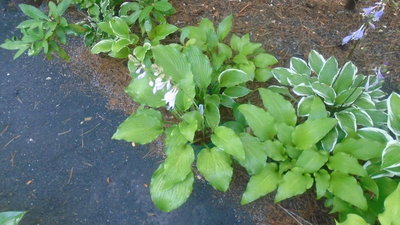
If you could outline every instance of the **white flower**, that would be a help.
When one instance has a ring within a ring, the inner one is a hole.
[[[202,104],[200,104],[199,107],[200,114],[203,115],[204,113],[204,105]]]
[[[155,79],[153,90],[153,94],[154,94],[158,91],[163,89],[167,83],[168,82],[164,82],[161,77],[159,77]]]
[[[167,106],[168,111],[169,110],[174,108],[175,104],[176,97],[178,93],[178,90],[176,86],[175,85],[172,89],[165,93],[164,98],[162,100],[166,102]]]
[[[158,76],[162,74],[163,72],[162,68],[155,64],[152,64],[152,68],[154,75],[154,76]]]

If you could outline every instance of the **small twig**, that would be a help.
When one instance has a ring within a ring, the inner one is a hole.
[[[243,16],[241,15],[244,10],[250,6],[251,6],[251,3],[246,4],[238,13],[238,16]]]
[[[312,225],[313,225],[313,224],[303,218],[295,213],[290,211],[282,206],[278,204],[279,207],[283,210],[297,222],[298,224],[303,225],[303,223],[301,221],[305,222],[305,224]]]
[[[81,129],[81,148],[85,147],[84,146],[83,133],[83,129]]]
[[[1,136],[5,133],[6,133],[9,127],[9,125],[8,125],[1,131],[0,136]]]
[[[81,134],[81,136],[85,135],[91,132],[101,124],[102,123],[99,123],[96,125],[91,129]]]
[[[18,102],[21,102],[19,103],[23,104],[23,102],[18,95],[16,98]]]
[[[22,136],[20,135],[18,135],[14,137],[8,142],[3,146],[3,149],[6,147],[15,140],[19,138],[20,137]]]
[[[10,157],[11,167],[13,167],[15,166],[15,160],[16,152],[12,152],[14,153],[11,153],[11,159]]]
[[[67,183],[68,184],[70,184],[72,179],[74,168],[73,166],[70,171],[69,176]]]
[[[62,132],[58,133],[58,136],[60,136],[68,133],[71,132],[71,127],[69,130]]]

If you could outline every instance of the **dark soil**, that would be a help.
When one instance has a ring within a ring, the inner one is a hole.
[[[361,23],[360,8],[374,4],[371,0],[361,1],[356,5],[354,10],[345,9],[346,1],[314,0],[208,0],[201,1],[189,0],[170,0],[177,10],[176,15],[172,16],[169,21],[180,27],[197,24],[204,17],[209,18],[216,24],[226,16],[232,13],[235,18],[233,32],[240,34],[250,33],[253,41],[262,43],[265,49],[279,59],[279,66],[287,66],[291,56],[306,58],[311,49],[315,49],[327,57],[335,55],[341,64],[348,60],[352,60],[363,74],[371,74],[373,68],[379,66],[384,63],[388,63],[388,70],[385,76],[387,90],[398,90],[400,82],[400,10],[388,6],[381,22],[377,22],[377,30],[370,30],[352,56],[348,57],[352,46],[340,46],[341,39],[359,27]],[[97,91],[106,96],[109,108],[121,110],[128,114],[134,111],[137,106],[127,96],[123,91],[129,82],[130,78],[124,62],[99,55],[93,55],[83,46],[81,41],[75,41],[67,47],[72,59],[69,66],[74,73],[79,75],[94,86]],[[241,208],[250,213],[254,224],[274,224],[278,225],[307,224],[303,219],[314,224],[333,224],[333,217],[328,214],[328,210],[323,208],[322,203],[315,201],[315,193],[309,193],[300,197],[285,201],[277,206],[273,202],[273,194]],[[232,200],[238,203],[245,187],[248,177],[239,167],[230,190],[226,193],[216,193],[218,201],[225,201]],[[157,158],[163,150],[162,142],[159,141],[152,145],[151,152]]]

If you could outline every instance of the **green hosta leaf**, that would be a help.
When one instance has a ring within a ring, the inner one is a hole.
[[[398,176],[400,176],[400,174],[398,168],[400,168],[400,143],[396,141],[390,141],[387,145],[383,151],[382,156],[382,161],[381,168],[386,170]]]
[[[330,176],[328,172],[326,170],[322,169],[313,174],[315,179],[316,189],[317,199],[319,199],[324,196],[329,186],[330,180]]]
[[[247,56],[248,55],[250,55],[256,52],[256,50],[260,49],[262,46],[262,44],[260,43],[255,43],[247,42],[249,43],[241,42],[243,43],[242,48],[240,52],[240,54],[243,54]],[[248,34],[244,35],[247,36],[248,36]],[[242,39],[243,41],[243,36]]]
[[[329,152],[333,151],[334,148],[338,140],[339,134],[339,133],[336,127],[330,131],[321,141],[322,146],[324,150]]]
[[[197,125],[197,121],[193,121],[189,122],[185,121],[183,121],[178,124],[178,125],[180,133],[184,136],[187,141],[192,142],[193,142],[194,136],[196,131],[198,127]]]
[[[275,85],[269,85],[267,89],[272,91],[276,93],[278,93],[284,96],[291,98],[292,100],[296,100],[295,99],[291,94],[288,88],[286,87],[279,86]]]
[[[325,103],[328,105],[334,105],[334,103],[336,96],[334,89],[324,83],[314,82],[311,86],[314,92],[319,96],[323,98]]]
[[[330,57],[325,63],[318,74],[318,78],[320,82],[329,86],[333,83],[338,73],[338,63],[335,57]]]
[[[359,181],[361,185],[364,190],[367,190],[373,193],[374,194],[373,198],[378,199],[379,199],[379,188],[375,180],[376,179],[373,179],[369,176],[364,176],[366,177],[362,177],[358,178],[360,179]]]
[[[187,143],[187,139],[182,135],[179,129],[178,125],[172,125],[172,126],[166,129],[165,132],[166,135],[165,144],[167,148],[167,154],[169,153],[171,149],[185,145]]]
[[[259,68],[266,68],[273,65],[277,63],[278,61],[273,55],[266,53],[259,53],[254,59],[255,66]]]
[[[323,102],[319,97],[315,97],[311,106],[310,111],[308,118],[308,120],[312,120],[326,118],[328,117],[328,113]]]
[[[291,86],[306,85],[310,85],[311,78],[309,76],[301,74],[294,74],[296,75],[288,76],[287,79],[288,81]]]
[[[114,34],[113,30],[112,30],[109,22],[100,22],[96,25],[100,28],[100,30],[110,35],[114,35]]]
[[[335,224],[338,225],[369,225],[363,218],[356,214],[348,214],[346,220],[344,222],[338,223],[336,220]]]
[[[233,21],[233,16],[231,15],[229,15],[222,20],[218,26],[217,32],[218,38],[220,41],[224,40],[227,35],[228,35],[231,30]]]
[[[194,160],[194,152],[192,147],[188,144],[181,146],[172,146],[168,153],[168,155],[165,161],[162,165],[163,165],[163,173],[165,174],[164,181],[166,187],[172,186],[179,183],[184,181],[189,173],[191,173],[192,169],[192,164]]]
[[[367,202],[362,189],[355,178],[349,175],[339,172],[333,172],[331,175],[330,187],[327,189],[331,192],[337,197],[344,201],[345,201],[363,210],[367,210],[368,207]]]
[[[130,116],[122,123],[121,123],[112,137],[112,139],[130,141],[128,142],[133,142],[141,144],[145,144],[149,143],[158,137],[163,131],[163,127],[162,116],[160,112],[156,110],[150,109],[145,109],[134,113]]]
[[[206,103],[205,106],[204,112],[205,120],[208,125],[211,129],[213,129],[219,125],[220,121],[220,114],[219,109],[217,105],[213,103]]]
[[[297,147],[298,148],[303,149],[307,149],[311,147],[319,141],[328,134],[331,129],[337,124],[337,120],[332,118],[322,118],[324,119],[320,119],[312,120],[313,121],[308,120],[304,123],[300,125],[296,126],[296,127],[293,133],[293,142]]]
[[[348,138],[335,146],[334,152],[344,152],[358,159],[364,160],[364,161],[375,158],[380,158],[383,150],[385,148],[385,144],[372,140],[364,138],[360,139]]]
[[[370,127],[366,127],[358,130],[357,132],[361,138],[364,138],[380,142],[383,144],[385,144],[388,142],[393,141],[393,138],[389,135],[387,131],[378,128]]]
[[[232,87],[246,82],[251,80],[251,78],[248,74],[241,70],[235,69],[228,69],[219,74],[218,81],[219,82],[221,87]]]
[[[267,156],[265,149],[266,149],[266,145],[260,141],[259,140],[259,139],[250,135],[246,133],[242,133],[240,137],[241,140],[243,144],[245,153],[245,160],[239,160],[239,163],[244,167],[245,167],[249,174],[252,175],[256,174],[260,171],[266,166]]]
[[[178,82],[179,91],[176,97],[176,107],[180,110],[185,111],[189,109],[192,105],[196,94],[195,89],[195,85],[193,79],[193,75],[190,73],[187,77],[183,79]]]
[[[267,112],[261,108],[258,107],[253,105],[247,104],[243,104],[238,107],[239,112],[241,112],[244,116],[251,129],[252,129],[255,135],[260,138],[261,141],[271,139],[275,136],[276,132],[276,130],[274,126],[274,118]]]
[[[126,39],[118,39],[120,40],[116,41],[112,44],[112,46],[111,50],[114,52],[118,52],[123,48],[130,44],[130,40]]]
[[[315,97],[313,96],[308,96],[310,97],[305,97],[301,98],[299,102],[298,103],[297,108],[297,112],[299,116],[308,116]]]
[[[184,52],[187,57],[189,61],[191,66],[191,70],[193,74],[196,85],[202,89],[206,89],[211,82],[212,77],[211,76],[213,71],[209,60],[207,56],[202,53],[201,49],[195,46],[189,46],[185,48]]]
[[[33,6],[25,4],[19,4],[19,8],[21,9],[23,13],[31,18],[36,19],[40,19],[47,20],[48,18],[41,10]]]
[[[245,96],[251,92],[251,90],[245,87],[239,86],[235,86],[233,87],[227,88],[224,90],[224,94],[233,98],[236,98]]]
[[[109,53],[109,57],[110,56],[114,58],[118,58],[121,59],[128,58],[129,54],[131,54],[131,50],[127,47],[122,48],[121,50],[117,52],[113,52],[113,51]]]
[[[293,71],[289,69],[280,67],[276,67],[278,68],[274,68],[272,71],[273,74],[275,79],[279,81],[280,84],[285,85],[289,85],[288,78],[288,77],[296,75],[297,74]]]
[[[287,157],[285,154],[285,149],[282,143],[278,141],[274,141],[268,140],[266,141],[265,142],[265,146],[264,148],[268,157],[269,157],[276,161],[283,161],[287,159]]]
[[[277,136],[280,142],[287,146],[291,146],[293,144],[292,141],[292,134],[294,130],[294,127],[288,125],[284,123],[277,123],[275,126],[275,127],[277,131]]]
[[[169,212],[179,207],[184,203],[185,203],[188,198],[193,190],[194,176],[192,172],[188,174],[185,180],[172,186],[166,184],[164,169],[161,165],[153,174],[150,185],[150,192],[152,200],[157,207],[162,211]]]
[[[290,66],[291,70],[292,70],[298,73],[298,74],[302,74],[305,75],[310,76],[311,72],[311,70],[308,66],[306,62],[302,59],[296,57],[292,57],[290,60]]]
[[[251,176],[241,200],[241,204],[244,205],[256,200],[259,198],[268,194],[275,190],[281,179],[280,175],[277,171],[277,165],[270,163],[265,166],[260,172],[255,175]]]
[[[308,57],[308,64],[313,71],[317,74],[319,74],[321,70],[325,63],[325,60],[323,56],[316,51],[315,50],[311,50]]]
[[[217,190],[225,192],[229,187],[230,182],[233,174],[232,161],[229,155],[222,151],[218,150],[218,148],[213,148],[211,149],[205,148],[201,150],[197,157],[197,167],[200,172],[211,185]]]
[[[110,20],[110,26],[113,31],[114,34],[119,37],[125,38],[129,38],[130,30],[126,22],[122,19],[118,17],[115,17]]]
[[[388,115],[384,112],[380,110],[365,110],[365,111],[371,118],[374,124],[374,126],[378,126],[383,125],[384,127],[387,123],[388,119]]]
[[[297,118],[295,111],[291,103],[283,98],[281,95],[270,90],[262,88],[260,88],[259,91],[261,97],[264,105],[270,114],[274,117],[277,122],[283,122],[291,126],[293,126],[296,124]]]
[[[385,210],[383,213],[379,214],[379,222],[383,225],[395,225],[399,224],[400,212],[400,207],[399,203],[400,195],[400,184],[399,184],[396,189],[396,190],[391,193],[386,199],[384,203]]]
[[[167,0],[160,0],[162,1],[158,1],[154,4],[154,8],[159,11],[166,12],[174,8],[173,7]]]
[[[151,29],[151,32],[149,33],[149,37],[152,41],[152,43],[158,44],[160,40],[162,40],[166,38],[169,35],[177,31],[178,29],[179,28],[171,24],[161,24]]]
[[[373,126],[373,122],[371,117],[370,117],[368,113],[367,113],[363,110],[359,108],[349,108],[345,110],[348,111],[352,113],[355,117],[356,118],[356,122],[359,126],[360,125],[368,127],[372,127]]]
[[[178,82],[186,78],[189,79],[193,76],[191,70],[191,66],[184,55],[180,52],[174,47],[170,45],[166,46],[162,45],[157,45],[159,46],[152,47],[153,56],[154,56],[156,64],[162,67],[165,73],[172,77],[173,82]]]
[[[63,15],[64,13],[72,3],[72,0],[63,0],[62,2],[58,4],[57,8],[58,12],[59,15]]]
[[[113,44],[115,41],[111,39],[104,39],[106,40],[102,40],[96,44],[92,47],[91,52],[93,54],[98,54],[102,52],[107,52],[111,51]]]
[[[145,6],[141,12],[139,16],[139,21],[141,22],[145,21],[146,24],[146,21],[150,21],[149,18],[150,14],[153,9],[153,6],[149,5],[147,6]]]
[[[351,62],[347,62],[343,67],[340,72],[333,86],[333,87],[338,94],[352,86],[355,76],[357,72],[357,67]]]
[[[267,68],[257,68],[255,71],[255,79],[260,82],[266,82],[272,78],[273,78],[273,73],[272,75],[271,69]]]
[[[321,151],[310,149],[303,151],[299,157],[296,162],[296,167],[300,167],[305,171],[303,172],[312,173],[318,171],[321,167],[325,165],[325,164],[328,160],[329,154],[325,151]]]
[[[355,102],[362,93],[364,91],[362,87],[356,87],[358,88],[354,88],[348,89],[343,91],[336,97],[335,102],[336,105],[347,106],[348,106]]]
[[[226,127],[220,126],[216,128],[215,127],[213,135],[211,137],[212,143],[216,145],[218,148],[231,155],[235,157],[239,160],[245,160],[245,152],[243,148],[243,145],[240,139],[235,133],[232,129]]]
[[[400,95],[396,93],[392,93],[388,99],[387,101],[388,115],[388,126],[391,131],[397,136],[400,136]]]
[[[340,128],[346,133],[346,135],[350,134],[356,131],[357,127],[356,123],[356,119],[354,115],[350,112],[349,112],[341,111],[343,112],[335,113],[335,118],[338,120]]]
[[[279,202],[294,196],[299,195],[303,193],[312,186],[313,182],[313,180],[309,174],[305,173],[304,172],[301,168],[295,167],[288,172],[283,176],[283,180],[279,185],[277,193],[275,197],[275,202]]]
[[[341,152],[336,152],[334,155],[329,158],[329,161],[327,165],[328,165],[329,169],[342,172],[348,174],[352,174],[360,176],[367,176],[367,172],[366,171],[359,163],[357,159],[345,153]]]
[[[165,102],[162,100],[165,92],[163,91],[156,92],[156,94],[153,93],[153,89],[149,84],[150,80],[147,74],[144,78],[140,79],[136,79],[132,80],[128,87],[124,91],[136,102],[147,105],[153,107],[158,107],[165,106]]]
[[[27,212],[21,211],[9,211],[7,212],[0,212],[0,224],[5,225],[18,225],[22,218],[25,214]]]
[[[301,96],[305,96],[314,95],[314,92],[310,85],[301,84],[296,86],[293,89],[293,91],[296,95]]]
[[[375,103],[374,102],[369,94],[364,92],[360,96],[354,103],[354,105],[362,109],[367,110],[372,110],[376,109]]]

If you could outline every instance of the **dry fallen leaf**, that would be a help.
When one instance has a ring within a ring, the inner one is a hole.
[[[85,116],[84,121],[88,121],[92,120],[92,117],[86,117]]]
[[[32,184],[33,182],[33,180],[29,180],[25,183],[28,185]]]

